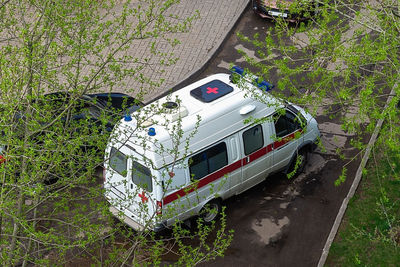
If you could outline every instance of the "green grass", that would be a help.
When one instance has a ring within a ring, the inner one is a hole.
[[[363,175],[362,180],[356,193],[350,202],[336,238],[331,247],[326,266],[400,266],[400,149],[393,150],[379,144],[372,154],[367,165],[367,172]]]

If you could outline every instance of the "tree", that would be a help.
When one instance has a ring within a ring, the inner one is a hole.
[[[257,50],[257,58],[253,58],[240,51],[245,56],[250,67],[256,74],[270,81],[272,77],[277,77],[275,91],[271,92],[305,107],[314,114],[318,111],[323,115],[341,119],[341,127],[347,133],[354,134],[350,144],[359,151],[358,156],[363,154],[367,146],[363,139],[374,131],[377,121],[381,119],[385,120],[377,140],[380,155],[389,165],[393,166],[390,179],[399,180],[398,164],[399,146],[399,89],[398,85],[399,75],[399,31],[400,27],[399,2],[391,0],[361,1],[355,0],[346,1],[338,0],[332,1],[318,0],[317,15],[305,12],[307,20],[291,24],[280,18],[276,19],[275,27],[268,32],[265,39],[261,39],[259,34],[250,37],[239,33],[240,38],[253,44]],[[398,234],[399,214],[390,214],[390,227],[387,233],[391,232],[392,237],[387,234],[385,238],[394,244],[393,231]],[[346,177],[346,168],[342,168],[342,175],[335,181],[336,186],[342,184]],[[302,6],[294,3],[289,11],[302,14]],[[391,203],[396,203],[395,199],[388,201],[382,188],[382,198]],[[337,151],[341,157],[346,157],[345,153]],[[355,158],[346,158],[350,161]],[[385,221],[389,219],[381,218]]]
[[[265,40],[259,40],[259,33],[252,37],[239,34],[242,39],[252,43],[256,47],[258,58],[251,58],[241,51],[256,74],[268,80],[272,77],[277,77],[275,90],[271,92],[292,102],[304,106],[314,114],[319,110],[331,117],[342,116],[342,127],[345,132],[356,133],[357,138],[352,139],[352,145],[362,151],[366,146],[361,140],[365,133],[371,133],[380,118],[390,119],[391,135],[387,136],[387,145],[394,149],[393,143],[399,133],[396,125],[398,118],[397,114],[398,90],[397,84],[398,76],[398,2],[390,1],[314,1],[319,3],[317,16],[306,12],[308,19],[294,24],[288,23],[283,19],[277,17],[275,27],[267,33]],[[384,105],[388,96],[395,96],[385,109]],[[299,14],[303,11],[301,6],[293,6],[291,10],[295,8]],[[343,116],[351,109],[357,111],[351,116]],[[386,135],[384,130],[380,136]]]
[[[87,94],[100,91],[109,92],[123,85],[128,77],[137,79],[150,88],[158,87],[163,81],[154,81],[140,72],[147,64],[172,64],[177,60],[172,55],[161,53],[155,45],[159,39],[167,40],[169,45],[176,45],[179,41],[166,38],[167,33],[187,31],[198,13],[186,18],[177,18],[171,10],[178,0],[113,1],[104,0],[100,1],[27,0],[5,1],[0,2],[0,128],[0,145],[6,147],[2,154],[6,160],[0,166],[0,261],[4,266],[23,265],[58,265],[80,257],[89,259],[96,264],[143,264],[148,261],[158,263],[169,243],[148,232],[136,233],[116,227],[103,197],[101,182],[96,173],[104,160],[103,152],[108,139],[107,126],[110,121],[114,123],[120,119],[120,114],[100,113],[95,124],[85,115],[81,120],[75,120],[75,111],[84,109],[85,114],[92,112],[81,99]],[[170,240],[181,243],[179,254],[183,263],[190,259],[193,251],[202,256],[199,261],[205,260],[221,255],[229,242],[230,234],[226,235],[224,226],[215,240],[215,250],[199,250],[183,242],[189,233],[177,225]],[[153,40],[150,47],[153,56],[144,60],[130,56],[128,49],[134,41],[143,39]],[[56,92],[67,92],[59,101],[48,101],[47,94]],[[198,231],[201,244],[214,228],[206,227]],[[129,92],[141,101],[147,90]],[[126,102],[122,109],[114,112],[123,112],[126,107]]]

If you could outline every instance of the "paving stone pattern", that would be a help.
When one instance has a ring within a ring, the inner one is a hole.
[[[172,39],[177,38],[181,43],[172,48],[166,41],[161,40],[157,40],[157,48],[166,53],[173,53],[178,60],[176,63],[170,66],[160,66],[154,59],[143,71],[144,75],[156,81],[164,79],[163,83],[147,93],[143,100],[147,102],[166,92],[202,67],[214,53],[234,25],[236,21],[247,5],[250,0],[183,0],[173,8],[172,13],[182,17],[192,15],[197,9],[201,17],[194,21],[192,27],[187,33],[171,34],[167,37]],[[132,46],[128,52],[131,55],[140,59],[145,59],[151,55],[149,47],[153,40],[137,40]],[[141,90],[148,91],[147,85],[133,78],[125,81],[125,86],[113,91],[123,92],[132,95],[134,95]]]

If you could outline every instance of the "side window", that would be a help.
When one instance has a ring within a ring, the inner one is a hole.
[[[126,177],[127,173],[127,159],[126,155],[121,152],[115,148],[113,147],[112,146],[111,150],[109,162],[110,167],[115,171],[125,177]]]
[[[263,147],[264,143],[263,136],[262,128],[261,125],[257,125],[243,132],[243,137],[244,149],[245,155],[248,155]]]
[[[301,128],[297,117],[292,113],[288,111],[286,111],[284,115],[276,114],[274,117],[275,127],[276,137],[283,137]]]
[[[132,166],[132,180],[134,184],[148,191],[148,192],[152,192],[152,178],[150,170],[146,167],[135,161],[133,161]]]
[[[212,147],[189,158],[189,168],[192,179],[198,180],[211,173],[216,171],[216,170],[220,169],[228,164],[227,150],[226,143],[222,142]]]

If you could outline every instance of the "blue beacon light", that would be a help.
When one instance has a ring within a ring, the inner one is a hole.
[[[150,129],[149,127],[148,134],[150,136],[155,136],[156,135],[155,128],[151,127]]]
[[[124,121],[128,121],[126,122],[132,121],[132,116],[131,118],[130,113],[129,115],[128,113],[124,115]]]

